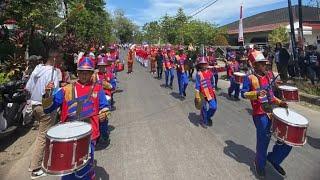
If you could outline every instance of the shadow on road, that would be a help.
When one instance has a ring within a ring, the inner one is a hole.
[[[249,167],[253,175],[258,179],[259,179],[256,174],[255,171],[253,164],[255,157],[255,152],[249,148],[246,147],[246,146],[239,144],[238,144],[231,140],[227,140],[225,141],[226,145],[224,148],[224,154],[225,154],[240,163],[245,164]],[[266,169],[266,177],[263,179],[272,180],[280,180],[284,179],[284,178],[273,170],[274,169],[267,164]]]
[[[177,99],[181,101],[185,99],[183,98],[181,98],[180,94],[176,92],[171,92],[170,95],[176,99]]]
[[[193,112],[191,113],[189,113],[188,118],[191,123],[198,127],[200,125],[201,117],[201,116]]]
[[[225,97],[227,99],[233,101],[233,98],[229,97],[228,93],[224,92],[221,92],[217,95],[220,96]]]
[[[166,88],[166,85],[165,84],[161,84],[160,87],[162,88]]]
[[[17,140],[22,136],[23,136],[29,132],[32,128],[30,127],[18,127],[17,129],[9,134],[6,135],[0,138],[0,152],[4,151]]]
[[[252,115],[253,111],[251,108],[245,108],[245,110],[250,114],[248,115]]]
[[[201,122],[201,116],[195,113],[189,113],[188,118],[191,123],[198,127],[201,126],[201,127],[206,129],[207,128],[208,128],[206,125]],[[212,126],[212,121],[211,124],[208,126]]]
[[[109,175],[106,170],[102,167],[96,165],[94,168],[96,174],[95,179],[98,180],[109,180]],[[96,164],[96,159],[95,162]]]
[[[109,131],[110,132],[114,130],[116,128],[112,125],[109,125],[108,129]]]
[[[309,145],[316,149],[320,149],[320,138],[314,138],[310,136],[307,136],[307,141]]]
[[[120,89],[118,89],[114,91],[116,92],[114,93],[121,93],[125,90]]]

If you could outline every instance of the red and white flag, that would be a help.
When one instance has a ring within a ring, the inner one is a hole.
[[[238,42],[240,42],[244,43],[243,30],[243,6],[241,3],[240,10],[240,14],[239,27],[239,31]]]

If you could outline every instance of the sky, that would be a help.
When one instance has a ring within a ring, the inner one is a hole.
[[[167,13],[169,15],[175,15],[178,8],[182,7],[187,15],[190,15],[205,4],[213,0],[107,0],[106,8],[112,12],[116,9],[120,9],[124,10],[126,16],[133,21],[137,25],[141,26],[148,22],[156,20],[163,16]],[[224,25],[230,23],[239,19],[240,9],[240,4],[243,3],[243,9],[244,17],[246,17],[266,11],[280,8],[287,7],[287,0],[218,0],[217,2],[197,15],[192,18],[206,21],[220,25]],[[303,4],[308,4],[309,0],[303,0]],[[297,4],[297,0],[292,0],[292,4]]]

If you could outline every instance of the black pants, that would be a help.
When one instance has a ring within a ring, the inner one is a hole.
[[[193,67],[190,67],[189,71],[188,69],[189,78],[192,78],[193,77],[194,69]]]
[[[163,67],[161,66],[157,66],[157,75],[159,76],[156,76],[160,79],[162,79]]]
[[[307,73],[308,77],[311,81],[311,82],[314,86],[316,77],[318,78],[318,82],[320,82],[320,67],[315,65],[316,64],[311,64],[313,65],[309,65],[307,68]]]
[[[288,79],[288,64],[277,64],[277,68],[278,72],[280,75],[281,80],[286,83]]]

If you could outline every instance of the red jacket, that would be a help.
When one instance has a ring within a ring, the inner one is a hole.
[[[61,107],[61,117],[60,115],[61,122],[71,121],[78,120],[79,118],[83,119],[87,118],[91,120],[90,121],[92,127],[92,131],[91,138],[94,140],[98,138],[100,134],[99,129],[99,116],[98,118],[99,111],[106,109],[109,105],[104,92],[102,86],[98,84],[95,84],[93,91],[91,95],[89,93],[93,85],[92,83],[84,85],[77,82],[76,83],[68,85],[64,87],[57,90],[54,94],[52,98],[43,99],[43,107],[45,113],[49,113],[53,111],[59,107]],[[78,100],[84,102],[80,113],[78,118],[77,112],[76,114],[77,108],[77,104]],[[87,102],[88,95],[89,95],[90,96]]]
[[[262,103],[260,98],[258,98],[258,92],[262,90],[262,89],[266,90],[271,80],[269,76],[270,75],[258,76],[252,74],[245,78],[244,79],[243,86],[242,90],[243,96],[251,100],[251,103],[253,111],[252,115],[254,116],[259,115],[266,114],[262,107]],[[271,102],[272,103],[276,104],[280,104],[281,100],[275,97],[273,93],[272,88],[268,88],[269,97]]]
[[[238,72],[240,69],[239,63],[236,61],[231,61],[231,62],[227,67],[227,73],[228,77],[232,77],[234,72]]]
[[[112,79],[113,75],[111,72],[101,73],[103,72],[98,72],[97,75],[97,79],[100,84],[104,83],[102,82],[104,81],[108,82],[109,84],[111,79]],[[111,97],[111,93],[112,89],[104,89],[105,94]]]

